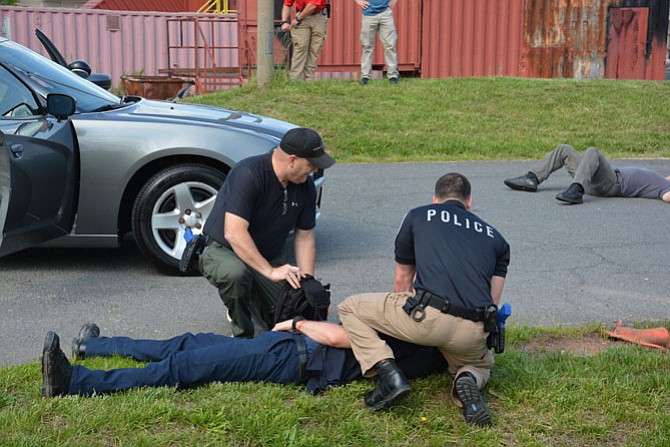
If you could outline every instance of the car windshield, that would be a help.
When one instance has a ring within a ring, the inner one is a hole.
[[[122,104],[120,98],[52,61],[16,43],[6,40],[0,42],[0,61],[23,77],[33,88],[45,98],[48,93],[60,93],[69,95],[75,98],[77,103],[77,112],[90,112],[96,110],[105,110],[118,107]]]

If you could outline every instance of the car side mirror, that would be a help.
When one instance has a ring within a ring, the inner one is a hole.
[[[91,73],[87,78],[87,80],[93,83],[106,90],[110,90],[112,83],[111,76],[107,74],[101,73]]]
[[[47,94],[47,112],[52,115],[53,115],[59,120],[63,120],[74,114],[76,110],[76,101],[72,96],[57,93]]]

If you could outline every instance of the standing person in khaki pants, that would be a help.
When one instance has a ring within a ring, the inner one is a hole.
[[[282,18],[281,27],[282,31],[290,31],[293,44],[293,52],[289,74],[292,81],[309,81],[314,80],[319,55],[325,43],[327,32],[327,25],[330,7],[328,0],[284,0],[284,5],[282,9]],[[296,11],[294,18],[290,19],[292,9],[295,4]]]
[[[391,84],[397,84],[399,79],[397,55],[397,36],[392,9],[398,0],[354,0],[362,9],[362,16],[360,42],[362,47],[361,64],[361,76],[358,84],[366,85],[371,77],[373,54],[376,36],[378,35],[384,49],[385,62],[387,69],[387,76]]]
[[[510,258],[510,247],[497,230],[469,211],[472,203],[470,182],[463,175],[449,172],[437,180],[432,204],[415,208],[406,215],[396,237],[395,246],[396,266],[393,293],[369,293],[348,297],[338,307],[340,319],[349,336],[354,354],[361,365],[362,374],[366,377],[378,375],[377,387],[365,396],[365,404],[375,411],[388,407],[410,391],[410,385],[395,362],[393,351],[378,334],[383,333],[408,342],[438,348],[447,361],[450,375],[454,377],[452,395],[456,404],[461,405],[466,423],[483,426],[492,424],[492,418],[480,392],[487,382],[494,362],[493,355],[487,347],[487,324],[501,296]]]

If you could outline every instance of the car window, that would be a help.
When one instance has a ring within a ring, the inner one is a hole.
[[[10,72],[5,68],[0,65],[0,116],[13,118],[30,117],[41,114],[40,106],[30,90]]]
[[[16,73],[41,96],[45,98],[50,93],[59,93],[66,94],[75,98],[77,103],[77,112],[86,112],[120,104],[120,98],[48,59],[22,46],[10,41],[5,41],[0,44],[0,62]]]

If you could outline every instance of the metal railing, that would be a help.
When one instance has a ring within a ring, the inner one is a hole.
[[[166,69],[159,69],[160,73],[178,77],[191,78],[194,82],[196,95],[240,86],[249,75],[239,64],[239,56],[237,56],[234,66],[226,67],[220,66],[216,61],[215,52],[232,52],[236,55],[240,50],[239,45],[225,45],[217,42],[212,28],[222,21],[237,22],[237,18],[228,18],[222,17],[218,19],[196,18],[167,20],[168,28],[168,65],[172,68]],[[172,58],[178,52],[184,52],[189,55],[193,65],[186,67],[173,67]],[[170,23],[177,23],[177,35],[171,35],[170,28]]]
[[[237,0],[208,0],[196,11],[199,13],[238,13],[237,4]]]

